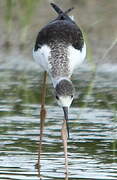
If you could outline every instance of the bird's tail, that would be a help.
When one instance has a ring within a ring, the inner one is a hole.
[[[70,8],[64,12],[63,11],[62,9],[55,4],[54,3],[50,3],[53,8],[58,14],[58,15],[63,14],[67,14],[75,8],[71,7],[73,8]]]
[[[71,19],[67,14],[73,10],[75,8],[71,7],[73,8],[70,8],[64,12],[62,9],[55,4],[54,3],[50,3],[54,10],[58,13],[60,19],[60,17],[63,17],[69,19]]]
[[[52,3],[50,3],[53,8],[58,14],[59,15],[63,13],[64,13],[56,4]]]

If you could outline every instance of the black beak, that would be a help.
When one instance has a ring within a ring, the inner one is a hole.
[[[67,131],[68,135],[68,140],[69,138],[69,132],[68,119],[68,107],[63,107],[64,115],[66,122]]]

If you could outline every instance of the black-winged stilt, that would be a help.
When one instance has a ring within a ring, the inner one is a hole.
[[[46,79],[47,73],[48,73],[52,81],[54,89],[55,89],[55,96],[59,105],[63,108],[64,116],[65,120],[64,118],[62,129],[62,136],[64,148],[65,158],[65,165],[66,173],[68,172],[67,149],[67,139],[69,136],[68,118],[68,114],[69,108],[73,100],[74,94],[74,88],[72,83],[70,79],[72,74],[77,67],[84,61],[86,54],[86,46],[84,40],[83,35],[80,29],[76,24],[74,20],[67,15],[73,8],[71,8],[64,12],[56,5],[52,2],[51,5],[58,14],[58,17],[54,20],[47,24],[46,26],[41,29],[37,37],[35,46],[33,50],[33,56],[37,63],[43,68],[44,72],[44,79],[42,91],[42,97],[40,117],[40,143],[38,161],[38,167],[40,167],[40,159],[41,147],[43,131],[45,115],[46,111],[44,106],[45,104],[45,91]]]

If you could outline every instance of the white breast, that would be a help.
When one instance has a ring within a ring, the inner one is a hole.
[[[76,49],[72,46],[69,46],[68,49],[68,54],[69,64],[69,68],[71,72],[71,75],[75,69],[79,67],[80,64],[82,64],[85,58],[86,54],[86,45],[84,42],[84,45],[82,49],[82,51]]]
[[[42,69],[43,67],[43,70],[48,72],[49,68],[50,64],[49,66],[48,60],[50,56],[51,58],[51,49],[48,47],[50,46],[44,45],[36,51],[33,50],[33,56],[35,60],[41,67]]]

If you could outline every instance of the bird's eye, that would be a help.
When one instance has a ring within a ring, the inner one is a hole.
[[[56,94],[56,99],[59,100],[59,98]]]
[[[71,95],[71,98],[73,98],[73,95]]]

